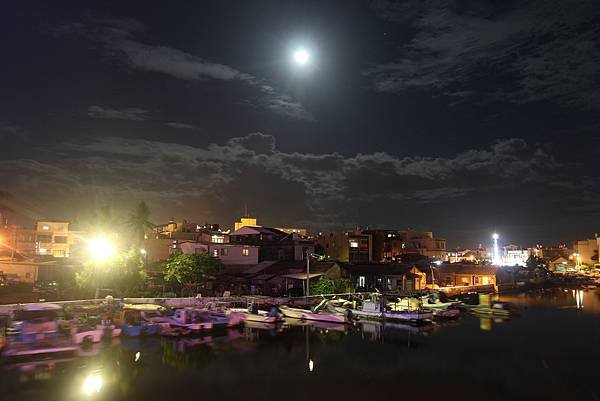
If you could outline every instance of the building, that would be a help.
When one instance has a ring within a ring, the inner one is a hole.
[[[392,252],[395,256],[410,253],[419,254],[432,259],[447,261],[448,257],[446,247],[446,240],[442,238],[434,237],[432,232],[422,232],[411,229],[408,229],[403,231],[399,231],[397,238],[393,241]]]
[[[221,260],[222,263],[226,265],[256,265],[259,261],[259,247],[255,246],[247,245],[216,243],[194,242],[182,242],[178,245],[178,249],[185,254],[199,254],[206,253]]]
[[[309,239],[296,233],[289,234],[274,228],[255,226],[245,226],[229,234],[230,244],[258,246],[259,250],[259,262],[264,261],[286,260],[291,261],[305,260],[307,254],[313,254],[315,251],[315,242]]]
[[[235,222],[234,225],[234,231],[236,231],[243,227],[249,226],[252,227],[258,227],[257,219],[246,216],[247,217],[242,217],[239,222]]]
[[[342,264],[342,269],[348,273],[355,288],[359,291],[410,291],[426,289],[426,273],[414,264],[386,263],[366,263],[364,264]]]
[[[328,235],[317,235],[317,243],[327,257],[340,261],[357,263],[401,261],[403,255],[419,255],[425,258],[436,259],[446,261],[448,257],[445,239],[434,237],[432,232],[419,232],[411,229],[402,231],[394,230],[372,229],[358,230],[341,233],[332,233]]]
[[[66,258],[72,256],[74,251],[82,238],[82,232],[70,231],[70,222],[66,221],[50,220],[41,220],[36,223],[34,229],[29,229],[13,225],[6,224],[0,228],[0,254],[11,259],[29,259],[38,256],[49,256],[57,258]]]
[[[477,252],[467,249],[457,249],[448,252],[448,263],[479,263],[480,261],[477,256]]]
[[[530,251],[526,249],[522,249],[519,245],[510,244],[503,247],[502,264],[504,266],[526,266],[526,263],[530,255]]]
[[[442,264],[437,269],[436,274],[438,278],[436,283],[442,286],[466,286],[489,285],[496,285],[496,274],[499,268],[491,266],[470,264]]]
[[[598,258],[599,242],[598,237],[595,238],[575,241],[573,244],[574,255],[572,255],[576,260],[577,264],[584,264],[589,266],[593,266],[598,263]]]
[[[569,259],[562,256],[556,256],[548,261],[548,269],[553,272],[565,272],[569,266],[571,266],[574,264]]]
[[[284,232],[288,234],[296,233],[302,236],[308,236],[308,231],[306,228],[292,227],[281,227],[276,229]]]

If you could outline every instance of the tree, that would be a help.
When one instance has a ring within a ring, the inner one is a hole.
[[[313,295],[331,294],[348,292],[348,290],[351,286],[349,279],[339,278],[333,279],[322,277],[317,281],[311,284],[310,294]]]
[[[143,262],[137,249],[132,248],[119,253],[114,259],[102,262],[93,260],[85,263],[82,271],[76,273],[75,277],[77,285],[84,290],[91,290],[99,288],[113,290],[117,296],[122,297],[135,295],[142,290],[148,277],[143,269]]]
[[[223,267],[220,259],[211,256],[206,252],[199,255],[192,254],[174,253],[167,260],[163,262],[162,266],[165,272],[165,281],[174,284],[184,287],[196,287],[205,284],[221,271]]]
[[[532,271],[536,269],[537,268],[542,269],[546,269],[546,264],[542,258],[540,258],[533,254],[531,254],[526,261],[526,266],[528,270]]]
[[[134,240],[139,243],[143,240],[147,229],[152,229],[155,225],[149,222],[150,212],[149,208],[146,203],[142,201],[135,208],[128,218],[127,223],[133,235]]]

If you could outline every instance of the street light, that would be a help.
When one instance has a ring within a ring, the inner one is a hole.
[[[115,256],[117,251],[115,246],[109,239],[105,237],[100,236],[88,241],[88,249],[94,261],[94,274],[96,282],[95,299],[98,299],[99,293],[99,286],[97,274],[98,274],[98,265],[103,263],[107,261],[111,258]]]
[[[140,253],[144,258],[144,267],[147,267],[148,253],[146,249],[142,248],[140,249]]]
[[[88,242],[88,248],[93,259],[100,261],[104,261],[112,257],[116,254],[116,248],[112,242],[108,239],[104,237],[96,237]]]

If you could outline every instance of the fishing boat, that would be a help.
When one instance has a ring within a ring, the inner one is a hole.
[[[131,305],[130,306],[126,305],[122,310],[117,321],[117,326],[122,329],[122,334],[131,337],[136,337],[142,335],[150,335],[158,333],[158,325],[153,322],[149,322],[143,319],[141,313],[141,309],[137,308],[137,306]]]
[[[240,316],[244,321],[244,323],[251,322],[272,324],[276,324],[283,321],[283,317],[282,313],[278,309],[274,307],[269,311],[259,310],[257,304],[250,304],[247,309],[239,308],[231,308],[231,313]]]
[[[379,294],[373,294],[369,300],[364,300],[361,305],[354,309],[349,309],[352,314],[360,319],[375,320],[420,322],[430,320],[434,317],[432,311],[421,308],[418,303],[413,305],[402,306],[398,302],[388,304],[387,299]]]
[[[312,311],[304,309],[297,308],[293,308],[288,306],[281,306],[280,309],[282,314],[287,318],[291,318],[303,320],[310,320],[327,322],[338,323],[349,323],[350,319],[347,313],[331,312],[322,310]]]
[[[8,331],[12,335],[8,335],[5,349],[3,353],[6,356],[17,356],[40,355],[59,353],[74,353],[78,348],[71,337],[69,332],[61,333],[58,322],[63,308],[59,305],[53,304],[40,303],[38,304],[27,304],[15,312]]]
[[[191,307],[186,307],[184,308],[177,309],[173,315],[147,316],[146,319],[150,322],[158,324],[162,324],[167,323],[170,328],[184,329],[188,330],[192,333],[197,333],[205,330],[209,330],[213,328],[213,323],[206,313],[195,308]]]

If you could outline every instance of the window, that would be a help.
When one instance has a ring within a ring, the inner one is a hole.
[[[41,243],[51,243],[52,241],[52,235],[37,235],[37,241]]]
[[[242,251],[242,255],[245,256],[249,256],[249,249],[247,248],[243,248]]]
[[[358,248],[359,246],[359,244],[357,240],[350,240],[349,243],[351,248]]]
[[[358,287],[363,287],[364,289],[365,285],[365,276],[359,276],[358,281]]]
[[[219,249],[213,249],[213,255],[214,257],[218,257],[219,255]]]
[[[43,225],[42,228],[43,231],[47,231],[49,230],[49,226],[47,225]]]
[[[387,289],[390,290],[392,289],[392,279],[390,278],[388,278],[386,279],[387,283]]]
[[[58,244],[66,244],[68,239],[68,237],[66,236],[55,236],[54,238],[54,242]]]
[[[212,242],[215,243],[224,243],[224,236],[220,235],[212,235],[211,238]]]
[[[223,256],[227,256],[228,254],[228,249],[226,248],[221,248],[220,251],[220,255]]]

